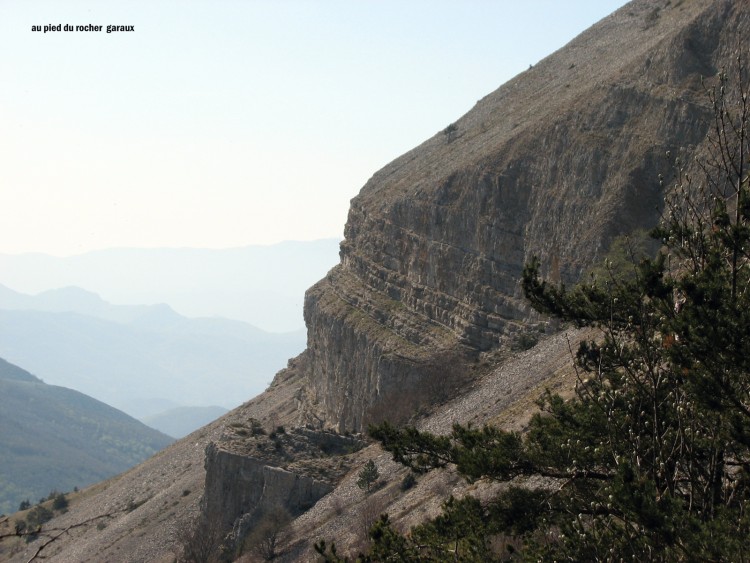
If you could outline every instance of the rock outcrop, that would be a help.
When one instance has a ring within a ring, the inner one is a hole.
[[[305,303],[308,343],[303,364],[308,383],[303,396],[303,420],[340,429],[359,430],[386,408],[393,410],[393,399],[418,403],[435,380],[452,378],[444,369],[499,345],[532,316],[522,297],[518,284],[525,262],[538,255],[545,276],[572,283],[605,254],[613,238],[656,225],[664,193],[658,177],[672,174],[674,164],[664,157],[669,151],[689,162],[701,147],[709,120],[700,76],[714,76],[728,57],[745,9],[725,0],[684,2],[636,0],[596,25],[557,52],[487,96],[458,121],[451,137],[441,132],[377,172],[352,201],[338,266],[307,292]]]
[[[267,434],[258,420],[251,418],[248,424],[236,422],[226,428],[220,439],[212,442],[206,447],[205,466],[206,471],[205,486],[201,509],[203,518],[223,530],[234,530],[229,539],[238,541],[246,536],[248,531],[268,514],[281,512],[291,518],[300,515],[333,489],[336,484],[351,467],[350,455],[363,447],[364,443],[355,437],[297,427],[288,433],[281,427]]]
[[[333,488],[332,484],[314,479],[267,463],[260,459],[227,451],[212,444],[206,449],[206,485],[204,498],[205,514],[213,521],[220,521],[223,529],[231,528],[236,519],[246,514],[251,515],[261,514],[270,508],[281,507],[296,516],[313,505]]]

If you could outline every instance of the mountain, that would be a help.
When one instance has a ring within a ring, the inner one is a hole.
[[[716,75],[729,51],[723,34],[733,34],[732,2],[653,2],[635,1],[605,19],[558,51],[480,100],[469,113],[455,121],[456,131],[452,140],[441,132],[377,172],[352,201],[341,249],[341,263],[306,293],[305,310],[309,344],[305,357],[307,419],[324,421],[343,431],[363,429],[394,401],[410,395],[416,403],[423,388],[445,365],[455,366],[514,338],[527,322],[536,320],[522,296],[519,281],[523,266],[537,255],[544,276],[570,284],[606,255],[613,240],[655,226],[664,198],[660,175],[668,180],[674,176],[673,160],[666,159],[667,152],[690,164],[702,148],[710,118],[700,77]]]
[[[305,290],[328,271],[338,261],[339,239],[324,239],[315,241],[288,241],[268,246],[251,246],[227,249],[108,249],[62,258],[40,254],[0,255],[0,283],[25,293],[43,293],[36,298],[60,304],[84,299],[78,303],[102,314],[104,310],[99,303],[86,301],[90,296],[77,294],[70,287],[81,287],[100,295],[106,302],[132,305],[165,303],[186,317],[220,317],[243,321],[273,332],[289,332],[303,329],[302,302]],[[0,291],[0,301],[6,299]]]
[[[119,411],[85,395],[67,388],[48,385],[26,371],[0,358],[0,476],[0,513],[13,513],[24,499],[34,503],[41,497],[45,497],[53,490],[65,492],[97,482],[120,473],[144,460],[171,443],[172,438],[152,429]]]
[[[7,381],[18,381],[23,382],[42,383],[39,379],[28,372],[0,358],[0,379]]]
[[[171,407],[221,405],[230,408],[263,390],[276,372],[286,364],[287,359],[303,349],[305,340],[303,331],[284,334],[268,333],[243,322],[217,318],[187,319],[165,305],[139,306],[115,306],[104,301],[98,295],[76,288],[48,291],[35,296],[24,295],[0,286],[0,353],[13,362],[27,367],[48,382],[76,389],[139,418],[155,414]]]
[[[182,438],[197,429],[210,423],[228,412],[226,408],[214,406],[207,406],[205,407],[177,407],[152,415],[144,417],[140,420],[146,425],[174,438]]]
[[[399,531],[440,513],[440,503],[450,495],[489,498],[493,486],[481,480],[467,485],[448,469],[417,477],[415,486],[402,485],[408,473],[377,446],[345,442],[370,422],[387,418],[444,434],[455,421],[522,431],[545,388],[570,394],[576,379],[569,353],[587,333],[572,329],[563,332],[530,311],[518,284],[524,263],[538,255],[545,278],[572,283],[610,253],[623,236],[641,232],[657,223],[676,155],[689,175],[695,158],[708,150],[706,134],[711,113],[702,82],[733,61],[738,39],[750,33],[748,3],[725,0],[634,0],[531,68],[480,100],[470,112],[455,121],[452,135],[443,134],[446,124],[436,124],[437,134],[377,172],[352,202],[338,265],[306,293],[304,315],[308,333],[308,348],[288,364],[264,393],[112,482],[106,482],[54,522],[63,527],[125,504],[130,497],[144,501],[130,518],[114,517],[101,533],[92,526],[48,551],[52,561],[85,560],[88,553],[118,561],[167,560],[190,543],[190,522],[199,515],[209,522],[232,522],[235,546],[258,537],[243,531],[262,529],[280,506],[290,519],[276,547],[287,561],[316,561],[312,545],[320,539],[335,540],[340,554],[354,556],[366,542],[368,525],[384,511]],[[356,485],[358,472],[370,458],[376,462],[383,485],[366,495]],[[540,343],[524,352],[514,348],[538,338]]]
[[[9,310],[29,310],[51,312],[74,312],[84,315],[120,323],[132,322],[141,317],[149,314],[155,306],[137,305],[133,306],[113,305],[105,301],[97,294],[78,287],[72,286],[48,290],[35,295],[29,295],[15,291],[0,284],[0,309]]]

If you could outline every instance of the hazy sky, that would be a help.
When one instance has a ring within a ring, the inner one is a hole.
[[[376,170],[462,116],[481,98],[626,2],[622,0],[306,0],[184,0],[76,1],[0,0],[0,253],[41,252],[64,256],[107,247],[226,247],[341,236],[350,200]],[[32,25],[82,25],[103,24],[102,32],[32,32]],[[106,34],[106,25],[133,25],[136,31]]]

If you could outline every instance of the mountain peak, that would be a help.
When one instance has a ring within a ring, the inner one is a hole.
[[[100,307],[107,304],[98,294],[76,286],[68,286],[39,292],[35,298],[42,303],[60,304],[62,303],[69,304],[72,310],[80,309],[82,307]]]

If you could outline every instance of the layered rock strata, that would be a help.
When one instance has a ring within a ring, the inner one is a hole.
[[[725,1],[677,2],[636,0],[588,30],[569,44],[483,99],[456,123],[455,135],[438,134],[377,172],[352,201],[338,266],[306,293],[305,310],[309,341],[304,360],[307,383],[302,399],[303,421],[357,431],[392,405],[393,398],[418,403],[432,380],[452,377],[447,369],[497,346],[531,316],[518,286],[523,267],[534,255],[540,258],[544,275],[555,281],[574,282],[596,261],[603,258],[613,238],[656,224],[664,198],[660,175],[670,177],[674,166],[667,153],[691,161],[705,138],[709,114],[700,76],[714,76],[735,44],[728,40],[744,16],[736,4]]]

